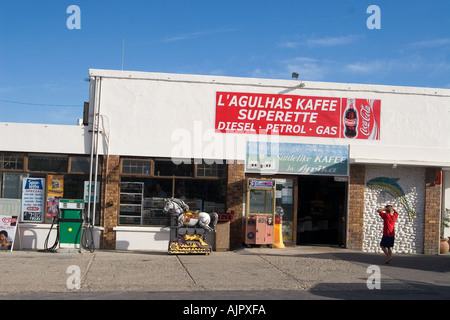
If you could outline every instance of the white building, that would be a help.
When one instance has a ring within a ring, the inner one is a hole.
[[[242,245],[242,228],[245,203],[245,179],[251,177],[276,178],[278,187],[277,204],[284,206],[283,230],[285,243],[295,245],[316,243],[338,245],[371,252],[378,251],[383,223],[376,213],[376,209],[391,202],[400,214],[396,229],[395,251],[409,253],[438,253],[441,212],[450,205],[449,193],[450,143],[450,89],[440,89],[262,79],[102,70],[90,70],[89,124],[74,126],[0,123],[0,156],[1,198],[22,198],[22,177],[41,177],[47,180],[53,175],[64,175],[64,198],[83,198],[84,182],[89,180],[89,164],[98,157],[99,201],[95,208],[97,247],[123,249],[166,250],[169,236],[166,217],[160,213],[159,186],[166,196],[180,196],[182,192],[192,206],[207,211],[234,212],[233,221],[219,223],[216,239],[216,250],[225,250]],[[46,217],[46,207],[39,222],[22,221],[20,225],[21,246],[25,248],[41,248],[49,229],[51,219]],[[345,131],[354,126],[354,138],[346,138]],[[346,116],[346,110],[353,105],[356,117]]]

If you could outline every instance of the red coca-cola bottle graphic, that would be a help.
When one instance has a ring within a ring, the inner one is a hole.
[[[355,99],[351,98],[347,99],[347,106],[344,113],[344,121],[345,129],[344,134],[346,138],[356,138],[357,134],[358,119],[358,115],[357,111],[355,107]]]

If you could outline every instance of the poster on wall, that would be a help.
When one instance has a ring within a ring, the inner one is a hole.
[[[45,197],[45,179],[43,178],[23,178],[22,201],[22,221],[27,222],[43,222],[44,211],[45,203],[44,201]]]
[[[48,175],[47,188],[47,196],[50,197],[63,197],[64,176],[65,175]]]
[[[17,225],[17,216],[10,216],[0,215],[0,249],[12,251],[13,249],[13,242],[15,238],[16,229]]]
[[[84,196],[83,194],[84,202],[86,203],[90,202],[93,203],[95,198],[95,202],[98,203],[99,203],[100,195],[100,182],[96,182],[96,185],[93,181],[91,184],[91,192],[89,192],[89,181],[84,181]],[[90,196],[90,201],[89,198],[89,194]]]
[[[372,99],[361,99],[350,97],[346,98],[269,94],[226,92],[216,92],[215,132],[228,133],[259,134],[315,137],[380,140],[380,123],[381,101]]]
[[[59,204],[59,200],[63,197],[64,181],[64,175],[48,175],[47,188],[47,207],[46,218],[55,218],[58,212]]]

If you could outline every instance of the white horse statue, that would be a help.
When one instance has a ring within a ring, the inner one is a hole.
[[[196,211],[189,211],[189,207],[183,200],[175,198],[170,198],[165,200],[164,211],[174,215],[178,215],[177,222],[178,223],[177,227],[185,226],[189,227],[193,227],[197,225],[197,223],[206,231],[201,238],[205,239],[207,235],[213,231],[215,231],[218,219],[218,216],[216,212],[209,213]],[[213,223],[213,227],[210,227],[211,219]]]

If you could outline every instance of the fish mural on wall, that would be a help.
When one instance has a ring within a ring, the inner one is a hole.
[[[411,221],[413,217],[417,215],[417,213],[410,206],[407,200],[404,192],[400,185],[396,182],[400,179],[399,178],[377,177],[367,181],[367,186],[373,189],[378,189],[388,193],[396,199],[400,200],[404,207],[407,211],[409,215],[410,221]]]

